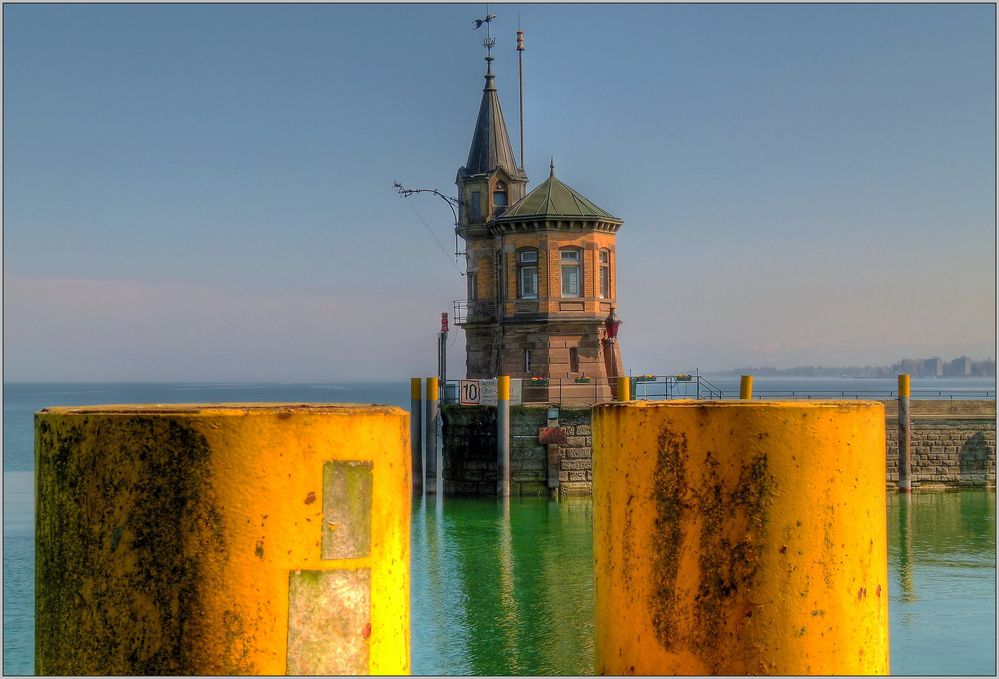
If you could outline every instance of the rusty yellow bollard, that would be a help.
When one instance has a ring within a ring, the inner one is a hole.
[[[51,408],[36,414],[36,672],[40,674],[224,675],[233,674],[405,674],[409,672],[410,455],[408,415],[399,408],[384,406],[251,404],[139,405]]]
[[[779,674],[887,674],[889,670],[884,407],[874,402],[673,401],[603,404],[593,410],[593,481],[596,620],[595,647],[596,674]]]
[[[627,402],[631,400],[631,392],[630,394],[631,381],[629,377],[625,376],[620,376],[616,378],[616,401],[623,402]]]

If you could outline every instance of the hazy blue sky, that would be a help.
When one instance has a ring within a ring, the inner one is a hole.
[[[436,197],[399,198],[391,182],[454,191],[454,174],[466,158],[483,83],[482,32],[470,28],[482,5],[8,5],[3,6],[4,374],[6,380],[278,380],[394,379],[434,373],[438,315],[464,294],[464,281],[420,220],[425,220],[448,249],[454,245],[450,211]],[[625,221],[618,237],[620,334],[626,370],[663,373],[744,365],[889,363],[904,356],[995,355],[995,7],[991,5],[493,5],[497,83],[515,147],[517,131],[516,31],[519,14],[525,37],[526,168],[533,184],[545,178],[550,154],[561,179]],[[452,332],[450,374],[464,373],[463,335]]]

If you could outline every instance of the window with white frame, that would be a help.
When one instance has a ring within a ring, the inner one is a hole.
[[[560,259],[561,261],[561,289],[562,297],[581,297],[581,251],[577,249],[566,249],[561,251]]]
[[[610,298],[610,257],[609,250],[602,250],[599,252],[600,272],[600,298]]]
[[[538,250],[533,249],[523,249],[518,252],[518,297],[522,299],[537,299],[538,295]]]
[[[478,297],[477,286],[477,273],[474,271],[470,271],[466,274],[468,285],[468,301],[472,302],[476,301]]]

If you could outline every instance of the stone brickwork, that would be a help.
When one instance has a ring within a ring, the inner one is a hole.
[[[536,231],[508,234],[500,238],[467,238],[470,280],[469,299],[468,317],[462,324],[466,334],[466,374],[468,378],[491,378],[500,374],[518,378],[537,376],[571,378],[585,376],[600,379],[625,374],[618,346],[613,356],[605,355],[605,321],[616,300],[616,264],[615,233],[578,229],[561,231]],[[567,248],[580,250],[581,297],[568,298],[561,297],[560,252]],[[530,247],[537,252],[538,287],[536,299],[520,299],[518,288],[518,252]],[[609,260],[609,298],[600,297],[600,251],[606,252]],[[570,359],[570,350],[576,351],[575,360]],[[529,370],[525,353],[530,350]]]
[[[910,447],[913,487],[949,486],[996,486],[996,462],[995,401],[942,401],[912,400],[910,407]],[[890,487],[898,484],[898,437],[897,402],[887,401],[886,407],[887,482]]]
[[[559,492],[563,495],[588,495],[592,493],[592,456],[591,411],[590,407],[562,407],[558,424],[566,431],[567,444],[559,446],[558,454],[559,462]]]
[[[442,407],[444,459],[442,473],[445,495],[493,496],[497,493],[497,461],[496,408],[487,406],[467,407],[446,404]],[[546,425],[546,408],[527,406],[511,406],[511,495],[535,495],[547,493],[546,473],[547,461],[545,447],[538,443],[538,430]]]
[[[443,474],[445,494],[490,496],[496,493],[497,475],[496,407],[464,407],[446,404],[442,409],[443,416],[444,454]],[[539,431],[550,424],[547,418],[547,405],[511,406],[511,495],[548,495],[549,484],[546,446],[539,443]],[[590,432],[590,406],[561,407],[559,425],[567,431],[567,445],[558,445],[558,468],[559,492],[565,495],[585,495],[591,492],[592,439]]]
[[[476,495],[487,496],[496,494],[497,465],[496,460],[496,409],[488,407],[464,407],[444,404],[441,408],[443,423],[443,465],[442,474],[445,495]]]
[[[910,409],[913,487],[996,486],[996,426],[994,401],[936,401],[914,400]],[[446,405],[441,408],[444,416],[444,490],[447,495],[496,495],[496,408]],[[511,494],[516,495],[543,495],[549,493],[547,449],[538,440],[539,429],[556,424],[547,420],[547,404],[511,406]],[[566,432],[566,444],[557,446],[559,493],[563,495],[589,495],[592,491],[592,442],[590,406],[561,406],[557,425]],[[887,484],[894,488],[898,479],[898,430],[896,402],[886,402],[886,438]]]

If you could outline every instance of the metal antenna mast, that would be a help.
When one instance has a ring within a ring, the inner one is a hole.
[[[519,126],[520,130],[520,168],[522,172],[524,168],[524,118],[523,95],[523,53],[525,48],[524,39],[524,32],[520,28],[520,17],[518,13],[518,26],[516,48],[518,52],[519,79],[520,93],[520,122]]]

